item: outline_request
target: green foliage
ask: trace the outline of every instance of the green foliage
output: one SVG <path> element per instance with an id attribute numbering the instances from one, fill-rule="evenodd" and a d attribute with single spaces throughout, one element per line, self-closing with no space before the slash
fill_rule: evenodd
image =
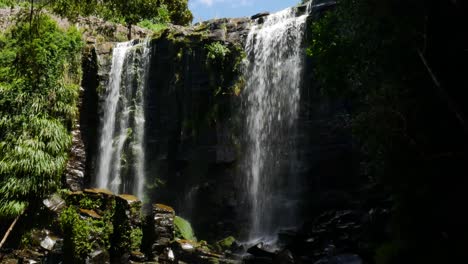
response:
<path id="1" fill-rule="evenodd" d="M 136 24 L 144 20 L 149 20 L 154 24 L 165 24 L 169 22 L 181 25 L 187 25 L 192 21 L 193 17 L 188 8 L 188 4 L 187 0 L 139 0 L 133 1 L 120 0 L 116 1 L 103 1 L 104 6 L 115 16 L 123 18 L 122 19 L 128 27 L 129 31 L 129 38 L 131 31 L 131 26 Z"/>
<path id="2" fill-rule="evenodd" d="M 354 136 L 363 153 L 362 168 L 363 174 L 390 192 L 394 200 L 391 241 L 383 245 L 377 252 L 377 263 L 423 262 L 428 263 L 443 263 L 447 252 L 453 252 L 448 241 L 442 242 L 431 239 L 445 232 L 448 224 L 445 220 L 448 214 L 457 213 L 448 209 L 449 205 L 458 203 L 457 197 L 464 197 L 464 190 L 457 194 L 460 173 L 453 173 L 456 169 L 464 168 L 454 155 L 448 158 L 441 153 L 466 153 L 456 145 L 465 142 L 454 114 L 447 110 L 447 102 L 440 97 L 427 69 L 418 54 L 428 47 L 433 48 L 424 55 L 434 59 L 430 63 L 440 72 L 454 63 L 437 64 L 452 53 L 438 43 L 447 43 L 446 35 L 441 33 L 442 39 L 437 39 L 438 29 L 446 21 L 432 13 L 437 6 L 429 5 L 431 12 L 424 8 L 425 2 L 420 0 L 400 1 L 341 0 L 335 10 L 314 23 L 311 28 L 312 38 L 309 44 L 308 53 L 314 61 L 314 77 L 324 95 L 346 101 L 352 108 L 346 115 Z M 451 192 L 453 197 L 443 197 L 435 194 L 441 193 L 442 182 L 447 182 L 445 191 Z M 445 72 L 446 81 L 458 76 Z M 429 261 L 422 261 L 421 254 Z M 418 261 L 409 261 L 410 256 Z"/>
<path id="3" fill-rule="evenodd" d="M 327 96 L 345 98 L 352 102 L 355 106 L 350 123 L 354 133 L 361 141 L 362 147 L 368 158 L 364 168 L 368 176 L 382 180 L 386 176 L 395 173 L 394 166 L 389 164 L 389 156 L 395 151 L 403 151 L 396 146 L 406 145 L 408 153 L 412 152 L 410 143 L 411 139 L 406 130 L 406 116 L 412 104 L 409 80 L 420 78 L 421 68 L 416 56 L 416 51 L 413 47 L 417 39 L 419 23 L 414 21 L 417 13 L 409 15 L 392 9 L 388 1 L 382 1 L 377 6 L 367 1 L 342 0 L 335 11 L 327 14 L 320 20 L 312 24 L 311 29 L 313 38 L 309 44 L 308 53 L 315 61 L 316 65 L 314 69 L 316 78 L 320 84 L 321 90 Z"/>
<path id="4" fill-rule="evenodd" d="M 154 23 L 150 20 L 143 20 L 137 24 L 140 27 L 149 29 L 155 32 L 159 32 L 167 28 L 167 24 L 163 23 Z"/>
<path id="5" fill-rule="evenodd" d="M 188 0 L 162 0 L 160 1 L 161 5 L 166 5 L 169 12 L 170 18 L 172 23 L 178 25 L 189 25 L 193 19 L 193 16 L 191 12 L 188 7 Z"/>
<path id="6" fill-rule="evenodd" d="M 215 42 L 208 44 L 204 47 L 207 51 L 207 58 L 212 61 L 218 61 L 222 62 L 225 58 L 230 52 L 229 48 L 219 42 Z"/>
<path id="7" fill-rule="evenodd" d="M 96 11 L 102 12 L 103 14 L 107 14 L 108 10 L 104 8 L 100 5 L 106 1 L 92 0 L 88 0 L 84 1 L 80 0 L 55 0 L 50 2 L 48 7 L 55 13 L 64 17 L 66 17 L 72 20 L 76 19 L 80 15 L 85 16 L 89 15 L 96 14 Z"/>
<path id="8" fill-rule="evenodd" d="M 186 220 L 178 216 L 175 216 L 174 220 L 175 230 L 175 237 L 178 238 L 184 239 L 186 240 L 197 241 L 190 223 Z"/>
<path id="9" fill-rule="evenodd" d="M 15 2 L 14 0 L 0 0 L 0 8 L 8 8 L 14 6 Z"/>
<path id="10" fill-rule="evenodd" d="M 229 236 L 215 243 L 215 248 L 218 252 L 222 252 L 231 248 L 233 244 L 236 240 L 233 236 Z"/>
<path id="11" fill-rule="evenodd" d="M 141 229 L 139 228 L 135 228 L 137 229 L 132 229 L 130 236 L 131 245 L 130 250 L 135 251 L 139 251 L 141 246 L 143 235 L 143 233 Z"/>
<path id="12" fill-rule="evenodd" d="M 93 199 L 89 197 L 86 196 L 79 201 L 79 206 L 80 208 L 93 210 L 101 208 L 102 204 L 100 199 Z"/>
<path id="13" fill-rule="evenodd" d="M 20 214 L 30 202 L 34 202 L 56 190 L 66 164 L 68 152 L 71 142 L 70 130 L 77 113 L 76 103 L 78 98 L 80 75 L 80 53 L 82 45 L 80 33 L 72 28 L 67 31 L 60 30 L 54 21 L 44 14 L 37 14 L 31 22 L 26 14 L 22 13 L 17 18 L 16 25 L 0 36 L 0 105 L 0 217 L 8 217 Z"/>
<path id="14" fill-rule="evenodd" d="M 65 240 L 64 243 L 64 250 L 66 255 L 71 263 L 83 263 L 87 255 L 92 252 L 92 250 L 100 248 L 109 249 L 110 247 L 110 236 L 113 231 L 113 227 L 110 221 L 110 215 L 106 215 L 101 219 L 81 218 L 76 207 L 72 206 L 64 209 L 60 216 L 60 226 L 64 235 Z"/>
<path id="15" fill-rule="evenodd" d="M 40 3 L 36 3 L 31 6 L 29 2 L 10 0 L 0 0 L 0 7 L 18 5 L 35 10 L 31 14 L 40 13 L 42 8 L 47 8 L 56 14 L 74 21 L 80 16 L 87 16 L 92 15 L 100 17 L 109 21 L 126 24 L 129 30 L 129 38 L 131 31 L 131 26 L 146 20 L 142 25 L 151 26 L 148 24 L 155 24 L 150 27 L 160 30 L 163 24 L 171 23 L 179 25 L 189 25 L 194 17 L 188 8 L 188 0 L 137 0 L 133 1 L 119 0 L 89 0 L 85 1 L 75 0 L 57 0 Z"/>

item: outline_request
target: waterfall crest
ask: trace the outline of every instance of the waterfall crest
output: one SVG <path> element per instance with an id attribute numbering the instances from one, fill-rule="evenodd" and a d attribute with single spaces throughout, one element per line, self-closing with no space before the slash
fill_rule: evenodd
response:
<path id="1" fill-rule="evenodd" d="M 106 95 L 103 107 L 103 117 L 101 124 L 99 147 L 97 159 L 97 169 L 95 185 L 99 188 L 106 188 L 115 193 L 131 193 L 143 200 L 145 175 L 144 132 L 145 128 L 144 97 L 144 92 L 147 85 L 150 57 L 149 40 L 139 43 L 133 41 L 116 44 L 113 50 L 111 70 L 109 76 L 109 82 L 106 88 Z"/>
<path id="2" fill-rule="evenodd" d="M 243 96 L 246 119 L 245 130 L 246 154 L 243 166 L 246 177 L 245 181 L 251 214 L 250 219 L 251 224 L 249 238 L 254 239 L 271 235 L 280 227 L 294 223 L 295 207 L 291 202 L 294 198 L 294 193 L 298 182 L 291 171 L 294 157 L 294 144 L 295 124 L 298 116 L 300 95 L 301 76 L 303 65 L 303 39 L 311 3 L 309 3 L 308 8 L 304 15 L 296 16 L 297 9 L 292 8 L 267 16 L 262 24 L 254 25 L 248 35 L 245 49 L 247 54 L 245 72 L 246 86 Z"/>

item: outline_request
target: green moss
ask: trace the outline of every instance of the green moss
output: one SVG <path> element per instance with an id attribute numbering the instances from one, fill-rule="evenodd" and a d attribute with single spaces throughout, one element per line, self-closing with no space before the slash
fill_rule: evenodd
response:
<path id="1" fill-rule="evenodd" d="M 139 229 L 134 229 L 132 230 L 130 235 L 131 245 L 131 249 L 132 251 L 136 251 L 140 249 L 142 241 L 143 234 L 142 230 L 138 228 Z"/>
<path id="2" fill-rule="evenodd" d="M 82 219 L 78 213 L 78 209 L 74 206 L 70 206 L 61 213 L 59 220 L 62 231 L 64 235 L 64 248 L 65 256 L 67 256 L 67 261 L 71 263 L 82 263 L 86 258 L 86 256 L 94 250 L 98 248 L 108 250 L 110 247 L 110 235 L 113 231 L 112 223 L 109 220 L 109 215 L 104 215 L 102 219 L 94 219 L 90 218 Z"/>
<path id="3" fill-rule="evenodd" d="M 217 242 L 217 243 L 221 248 L 226 249 L 230 248 L 232 245 L 236 240 L 233 236 L 230 236 L 222 240 Z"/>
<path id="4" fill-rule="evenodd" d="M 175 237 L 177 238 L 194 241 L 197 241 L 191 225 L 188 221 L 178 216 L 175 216 L 174 220 L 175 230 Z"/>

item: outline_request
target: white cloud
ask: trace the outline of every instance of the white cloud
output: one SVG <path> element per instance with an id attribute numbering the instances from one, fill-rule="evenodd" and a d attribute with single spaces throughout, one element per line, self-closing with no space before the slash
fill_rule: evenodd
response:
<path id="1" fill-rule="evenodd" d="M 200 3 L 205 5 L 210 6 L 212 5 L 214 0 L 199 0 Z"/>
<path id="2" fill-rule="evenodd" d="M 209 7 L 216 3 L 224 3 L 228 4 L 232 7 L 245 6 L 252 5 L 254 0 L 197 0 L 196 4 L 198 4 L 198 3 Z"/>

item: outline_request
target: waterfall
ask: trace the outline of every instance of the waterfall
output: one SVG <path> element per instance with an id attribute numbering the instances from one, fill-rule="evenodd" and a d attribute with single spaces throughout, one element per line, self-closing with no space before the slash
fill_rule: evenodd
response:
<path id="1" fill-rule="evenodd" d="M 103 107 L 103 113 L 97 161 L 96 187 L 109 189 L 115 193 L 131 193 L 142 199 L 144 191 L 145 172 L 144 139 L 145 120 L 144 107 L 144 91 L 147 84 L 150 56 L 149 40 L 139 43 L 133 41 L 116 44 L 113 50 L 111 70 L 109 76 L 109 82 L 106 88 L 106 95 Z"/>
<path id="2" fill-rule="evenodd" d="M 243 96 L 246 117 L 245 132 L 247 150 L 243 166 L 246 177 L 247 198 L 250 203 L 251 216 L 250 239 L 256 239 L 274 234 L 277 228 L 294 223 L 295 207 L 292 203 L 298 183 L 292 170 L 295 155 L 294 146 L 295 127 L 299 109 L 301 77 L 303 65 L 303 39 L 306 26 L 306 21 L 311 4 L 309 2 L 308 9 L 304 15 L 297 16 L 297 10 L 292 8 L 267 16 L 262 24 L 258 22 L 251 29 L 248 35 L 245 49 L 247 54 L 244 77 L 246 81 L 246 87 Z"/>

